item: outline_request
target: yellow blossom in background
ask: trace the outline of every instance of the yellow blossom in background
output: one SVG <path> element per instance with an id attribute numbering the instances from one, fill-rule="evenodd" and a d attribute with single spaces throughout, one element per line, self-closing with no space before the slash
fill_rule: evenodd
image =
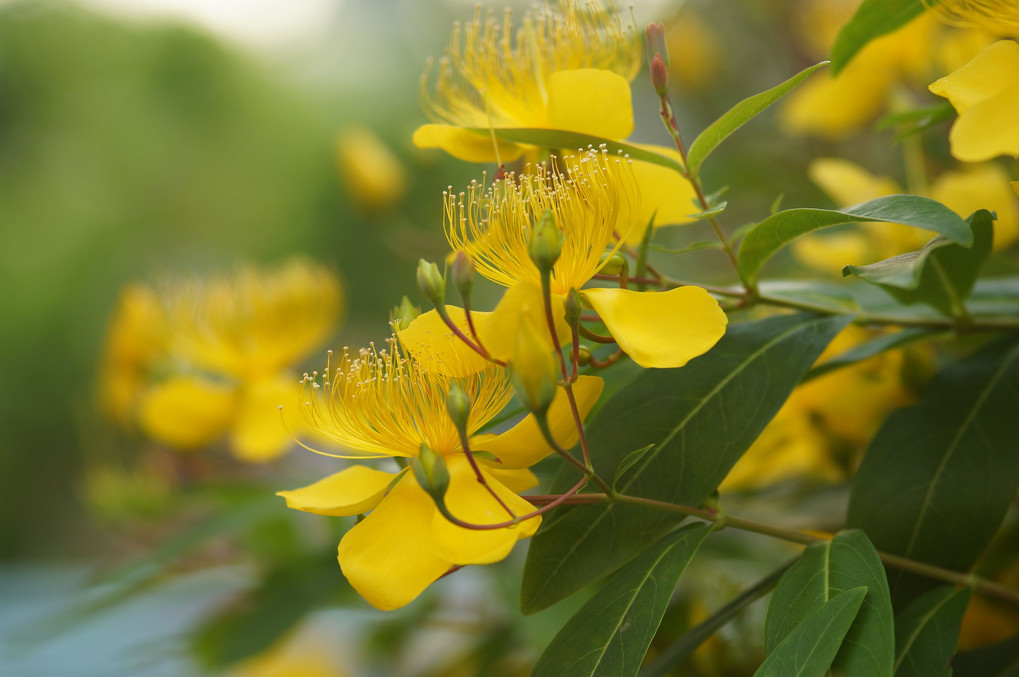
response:
<path id="1" fill-rule="evenodd" d="M 668 51 L 670 79 L 675 78 L 680 90 L 679 97 L 685 96 L 682 90 L 701 91 L 713 83 L 720 70 L 722 59 L 722 49 L 714 32 L 708 23 L 692 10 L 684 8 L 678 15 L 666 23 L 666 42 Z"/>
<path id="2" fill-rule="evenodd" d="M 908 403 L 913 397 L 902 381 L 904 358 L 903 350 L 892 350 L 855 364 L 828 372 L 797 387 L 778 413 L 731 471 L 720 487 L 723 492 L 757 489 L 794 478 L 810 478 L 816 481 L 835 482 L 845 479 L 844 466 L 837 461 L 832 451 L 839 446 L 861 449 L 867 445 L 879 426 L 891 411 Z M 835 338 L 818 360 L 819 365 L 873 337 L 873 332 L 851 324 Z"/>
<path id="3" fill-rule="evenodd" d="M 298 258 L 272 269 L 241 267 L 235 273 L 205 279 L 193 277 L 168 280 L 157 290 L 134 284 L 125 294 L 111 327 L 101 388 L 106 400 L 119 402 L 115 410 L 122 423 L 132 418 L 146 434 L 161 443 L 182 450 L 202 448 L 226 436 L 234 454 L 246 461 L 261 462 L 273 459 L 288 449 L 291 441 L 278 411 L 279 405 L 293 400 L 298 380 L 292 369 L 334 330 L 342 310 L 342 291 L 334 272 Z"/>
<path id="4" fill-rule="evenodd" d="M 1019 5 L 1013 0 L 924 0 L 924 4 L 929 6 L 937 17 L 949 24 L 971 28 L 977 28 L 995 35 L 1015 34 L 1019 29 Z"/>
<path id="5" fill-rule="evenodd" d="M 358 125 L 349 127 L 339 134 L 336 141 L 336 155 L 338 171 L 350 197 L 354 202 L 367 209 L 381 209 L 392 205 L 400 200 L 406 191 L 407 177 L 404 167 L 390 149 L 370 128 Z"/>
<path id="6" fill-rule="evenodd" d="M 1001 251 L 1019 239 L 1019 205 L 1011 191 L 1008 173 L 997 164 L 985 163 L 939 174 L 924 192 L 927 196 L 944 204 L 964 218 L 981 208 L 996 212 L 998 218 L 994 224 L 994 248 Z M 930 233 L 901 224 L 885 223 L 864 223 L 831 235 L 799 239 L 792 245 L 795 255 L 802 261 L 819 270 L 839 271 L 846 264 L 858 265 L 884 259 L 918 249 L 931 238 Z M 880 197 L 903 192 L 894 180 L 885 176 L 875 176 L 850 161 L 834 158 L 821 158 L 811 163 L 808 172 L 811 180 L 820 187 L 842 208 Z"/>
<path id="7" fill-rule="evenodd" d="M 329 365 L 320 382 L 313 376 L 306 378 L 305 413 L 312 427 L 349 450 L 348 458 L 417 458 L 423 444 L 442 457 L 450 475 L 444 502 L 455 518 L 478 525 L 497 524 L 513 519 L 507 508 L 519 517 L 534 511 L 530 503 L 516 495 L 538 483 L 528 467 L 552 452 L 532 415 L 501 435 L 479 434 L 479 430 L 505 407 L 513 393 L 506 370 L 493 366 L 460 378 L 423 367 L 396 348 L 389 350 L 362 349 L 355 357 L 345 352 L 336 366 Z M 390 472 L 356 464 L 302 489 L 278 492 L 291 508 L 326 515 L 369 514 L 342 537 L 337 558 L 348 581 L 368 601 L 379 609 L 393 609 L 409 603 L 429 585 L 456 565 L 491 563 L 505 558 L 518 540 L 532 535 L 542 520 L 537 516 L 510 527 L 482 530 L 464 528 L 446 520 L 411 471 Z M 474 457 L 477 474 L 462 446 L 458 430 L 447 411 L 446 398 L 454 382 L 472 402 L 466 429 L 472 452 L 489 452 Z M 552 434 L 567 448 L 576 443 L 577 435 L 570 407 L 560 391 L 548 412 Z M 602 391 L 602 380 L 584 375 L 573 385 L 582 415 L 586 415 Z M 478 474 L 484 479 L 488 489 L 478 481 Z"/>
<path id="8" fill-rule="evenodd" d="M 349 677 L 352 673 L 342 668 L 332 648 L 336 643 L 320 632 L 310 632 L 303 630 L 296 635 L 292 633 L 273 644 L 257 655 L 242 662 L 234 668 L 230 670 L 227 677 Z"/>
<path id="9" fill-rule="evenodd" d="M 530 258 L 527 246 L 533 226 L 548 213 L 563 235 L 562 249 L 551 275 L 551 295 L 561 340 L 570 340 L 561 306 L 571 288 L 580 290 L 602 267 L 602 254 L 619 246 L 615 236 L 624 237 L 633 226 L 640 198 L 629 161 L 601 150 L 552 162 L 552 171 L 540 166 L 519 176 L 510 174 L 490 187 L 475 182 L 464 193 L 447 192 L 444 222 L 447 238 L 454 249 L 464 252 L 474 263 L 480 274 L 508 289 L 493 313 L 477 313 L 477 331 L 485 348 L 497 359 L 510 359 L 516 346 L 516 333 L 523 310 L 538 314 L 537 324 L 545 322 L 539 271 Z M 716 300 L 699 287 L 684 287 L 665 292 L 636 292 L 624 289 L 588 288 L 580 294 L 594 308 L 621 348 L 638 363 L 646 367 L 678 367 L 711 348 L 723 334 L 727 319 Z M 449 346 L 449 331 L 434 310 L 423 314 L 398 335 L 405 346 L 414 354 L 436 353 L 440 346 Z"/>
<path id="10" fill-rule="evenodd" d="M 930 85 L 931 92 L 948 99 L 959 115 L 952 126 L 949 138 L 953 156 L 964 162 L 978 162 L 1002 155 L 1019 156 L 1019 44 L 1012 40 L 1000 40 L 987 47 L 964 66 Z"/>

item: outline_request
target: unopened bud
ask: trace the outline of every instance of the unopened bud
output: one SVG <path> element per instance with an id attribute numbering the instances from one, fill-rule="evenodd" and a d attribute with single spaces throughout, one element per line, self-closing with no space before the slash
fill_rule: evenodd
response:
<path id="1" fill-rule="evenodd" d="M 517 332 L 515 352 L 510 364 L 511 380 L 523 405 L 533 412 L 544 413 L 551 404 L 556 392 L 557 375 L 556 364 L 550 342 L 535 326 L 530 315 L 524 315 Z"/>
<path id="2" fill-rule="evenodd" d="M 606 251 L 602 256 L 600 264 L 600 273 L 608 275 L 618 275 L 624 268 L 628 267 L 627 261 L 622 255 L 617 252 L 610 255 Z"/>
<path id="3" fill-rule="evenodd" d="M 443 505 L 444 496 L 448 488 L 450 477 L 443 455 L 435 452 L 426 443 L 421 443 L 418 457 L 410 459 L 410 465 L 418 483 L 433 499 L 437 505 Z"/>
<path id="4" fill-rule="evenodd" d="M 668 83 L 669 75 L 667 66 L 660 53 L 657 53 L 651 61 L 650 66 L 650 76 L 656 93 L 661 97 L 665 97 L 668 92 Z"/>
<path id="5" fill-rule="evenodd" d="M 582 309 L 582 305 L 578 293 L 576 289 L 571 289 L 567 295 L 564 305 L 564 317 L 568 325 L 572 328 L 578 326 Z"/>
<path id="6" fill-rule="evenodd" d="M 420 308 L 414 305 L 407 296 L 403 296 L 400 305 L 394 307 L 391 311 L 391 322 L 395 330 L 399 331 L 407 328 L 410 323 L 420 315 Z"/>
<path id="7" fill-rule="evenodd" d="M 471 405 L 471 400 L 457 382 L 451 382 L 446 401 L 448 414 L 461 433 L 466 434 Z"/>
<path id="8" fill-rule="evenodd" d="M 442 304 L 445 296 L 445 281 L 436 264 L 420 259 L 416 274 L 418 287 L 424 296 L 429 300 L 437 304 Z"/>
<path id="9" fill-rule="evenodd" d="M 586 366 L 590 364 L 593 357 L 593 355 L 589 347 L 580 344 L 577 351 L 577 360 L 579 366 Z"/>
<path id="10" fill-rule="evenodd" d="M 531 230 L 528 246 L 529 255 L 541 272 L 546 273 L 551 271 L 561 252 L 564 236 L 562 232 L 558 227 L 551 210 L 545 212 Z"/>
<path id="11" fill-rule="evenodd" d="M 465 302 L 469 299 L 474 282 L 475 264 L 463 251 L 458 251 L 453 261 L 451 268 L 452 279 L 457 290 L 461 297 Z"/>
<path id="12" fill-rule="evenodd" d="M 669 58 L 665 33 L 665 28 L 663 23 L 659 22 L 652 22 L 647 25 L 646 30 L 646 35 L 647 57 L 650 64 L 656 54 L 661 54 L 667 64 Z"/>

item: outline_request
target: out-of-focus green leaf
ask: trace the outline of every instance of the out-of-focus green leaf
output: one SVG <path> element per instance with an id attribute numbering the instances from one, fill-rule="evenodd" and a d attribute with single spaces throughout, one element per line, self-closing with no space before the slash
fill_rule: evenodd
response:
<path id="1" fill-rule="evenodd" d="M 840 593 L 809 613 L 766 658 L 753 677 L 822 677 L 826 674 L 855 618 L 867 593 L 867 587 L 859 587 Z"/>
<path id="2" fill-rule="evenodd" d="M 699 523 L 685 526 L 654 545 L 613 575 L 599 592 L 579 610 L 554 638 L 539 659 L 532 673 L 532 677 L 559 677 L 565 675 L 576 677 L 599 675 L 617 677 L 636 675 L 666 610 L 676 584 L 689 562 L 712 529 L 712 524 Z"/>
<path id="3" fill-rule="evenodd" d="M 879 120 L 875 126 L 878 131 L 897 127 L 899 129 L 894 140 L 899 141 L 911 135 L 918 133 L 955 116 L 956 112 L 950 102 L 944 101 L 930 107 L 886 115 Z"/>
<path id="4" fill-rule="evenodd" d="M 770 89 L 747 98 L 739 102 L 701 132 L 691 145 L 687 155 L 687 164 L 690 175 L 696 177 L 703 162 L 710 153 L 730 135 L 742 126 L 765 110 L 817 70 L 829 62 L 825 61 L 809 67 L 780 84 Z"/>
<path id="5" fill-rule="evenodd" d="M 738 263 L 740 272 L 746 279 L 755 280 L 763 264 L 782 247 L 801 236 L 823 228 L 847 223 L 881 221 L 897 223 L 917 227 L 943 235 L 954 242 L 967 246 L 972 244 L 973 235 L 968 224 L 950 209 L 931 199 L 913 195 L 893 195 L 875 199 L 855 206 L 839 210 L 800 208 L 781 211 L 763 220 L 743 238 L 739 250 Z"/>
<path id="6" fill-rule="evenodd" d="M 891 334 L 884 334 L 856 346 L 813 367 L 803 379 L 807 381 L 843 367 L 851 365 L 869 359 L 889 350 L 898 348 L 923 338 L 929 337 L 942 332 L 921 328 L 908 328 Z"/>
<path id="7" fill-rule="evenodd" d="M 683 173 L 682 164 L 671 158 L 624 142 L 611 140 L 583 133 L 561 130 L 542 128 L 471 128 L 470 131 L 487 136 L 494 134 L 499 140 L 547 148 L 575 150 L 591 147 L 597 148 L 604 145 L 609 153 L 622 153 L 629 155 L 631 159 L 656 164 Z"/>
<path id="8" fill-rule="evenodd" d="M 687 505 L 699 506 L 714 490 L 776 412 L 827 344 L 849 321 L 844 317 L 821 317 L 803 314 L 777 317 L 734 325 L 713 349 L 681 369 L 646 370 L 605 404 L 587 430 L 595 469 L 612 469 L 637 446 L 656 445 L 627 471 L 618 488 L 624 493 Z M 521 605 L 525 614 L 541 610 L 616 569 L 680 522 L 682 515 L 658 509 L 615 502 L 606 504 L 569 506 L 552 511 L 532 540 L 524 573 Z"/>
<path id="9" fill-rule="evenodd" d="M 1014 419 L 1019 408 L 1019 346 L 1014 335 L 1001 338 L 970 357 L 948 366 L 935 376 L 917 405 L 895 411 L 880 429 L 867 450 L 853 483 L 847 518 L 848 526 L 863 529 L 879 550 L 959 571 L 967 571 L 990 541 L 1019 489 L 1019 440 Z M 900 608 L 931 585 L 931 581 L 896 570 L 888 575 L 895 605 Z"/>
<path id="10" fill-rule="evenodd" d="M 851 589 L 864 588 L 867 594 L 832 666 L 840 675 L 847 677 L 891 677 L 894 663 L 894 623 L 890 595 L 884 569 L 876 550 L 861 530 L 840 531 L 832 541 L 816 543 L 807 548 L 799 561 L 782 578 L 773 595 L 766 618 L 765 635 L 766 654 L 770 655 L 809 615 L 839 594 Z"/>
<path id="11" fill-rule="evenodd" d="M 1019 635 L 989 646 L 957 654 L 952 661 L 953 671 L 953 677 L 1019 677 Z"/>
<path id="12" fill-rule="evenodd" d="M 962 309 L 966 300 L 973 288 L 982 265 L 990 254 L 993 236 L 993 216 L 987 210 L 979 210 L 969 217 L 968 222 L 972 226 L 973 242 L 970 247 L 963 247 L 941 236 L 935 237 L 919 250 L 865 266 L 847 266 L 843 268 L 843 276 L 852 274 L 880 287 L 905 305 L 922 302 L 949 316 Z"/>
<path id="13" fill-rule="evenodd" d="M 837 36 L 831 52 L 832 69 L 833 75 L 837 75 L 866 44 L 872 40 L 900 28 L 924 11 L 925 7 L 921 0 L 864 0 L 858 8 L 848 24 L 843 27 Z"/>
<path id="14" fill-rule="evenodd" d="M 949 664 L 958 644 L 960 626 L 972 592 L 969 588 L 956 589 L 951 587 L 941 587 L 930 591 L 918 598 L 905 609 L 896 620 L 895 638 L 896 650 L 894 677 L 952 677 L 952 669 Z"/>

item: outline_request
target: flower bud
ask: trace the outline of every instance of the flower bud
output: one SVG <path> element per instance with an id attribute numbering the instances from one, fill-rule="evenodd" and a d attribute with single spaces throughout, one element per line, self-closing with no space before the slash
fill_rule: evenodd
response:
<path id="1" fill-rule="evenodd" d="M 669 58 L 665 33 L 665 28 L 662 22 L 652 22 L 647 25 L 646 30 L 646 35 L 647 57 L 650 63 L 653 59 L 655 55 L 660 54 L 667 64 Z"/>
<path id="2" fill-rule="evenodd" d="M 446 400 L 447 410 L 451 419 L 457 427 L 461 434 L 466 435 L 466 431 L 470 414 L 471 402 L 469 397 L 456 381 L 451 381 Z"/>
<path id="3" fill-rule="evenodd" d="M 668 83 L 669 75 L 667 66 L 660 53 L 657 53 L 651 61 L 650 66 L 650 76 L 656 93 L 661 97 L 665 97 L 668 92 Z"/>
<path id="4" fill-rule="evenodd" d="M 429 300 L 438 305 L 443 303 L 445 295 L 445 281 L 436 264 L 420 259 L 416 274 L 418 287 L 423 295 Z"/>
<path id="5" fill-rule="evenodd" d="M 404 295 L 399 306 L 395 306 L 391 311 L 391 323 L 396 331 L 406 329 L 410 323 L 420 315 L 420 308 L 414 306 L 408 297 Z"/>
<path id="6" fill-rule="evenodd" d="M 558 227 L 552 213 L 549 209 L 540 218 L 531 230 L 528 245 L 529 256 L 542 273 L 549 273 L 560 256 L 564 238 L 562 231 Z"/>
<path id="7" fill-rule="evenodd" d="M 600 264 L 600 268 L 599 272 L 606 275 L 617 275 L 628 265 L 626 259 L 622 255 L 617 252 L 610 255 L 606 251 L 602 256 Z"/>
<path id="8" fill-rule="evenodd" d="M 458 251 L 453 261 L 451 269 L 452 277 L 455 286 L 462 299 L 466 300 L 469 299 L 474 282 L 475 264 L 463 251 Z"/>
<path id="9" fill-rule="evenodd" d="M 582 309 L 582 305 L 578 293 L 576 289 L 571 289 L 566 298 L 564 305 L 564 319 L 571 328 L 578 326 Z"/>
<path id="10" fill-rule="evenodd" d="M 593 355 L 589 347 L 584 345 L 579 345 L 577 352 L 577 361 L 579 366 L 585 366 L 590 365 Z"/>
<path id="11" fill-rule="evenodd" d="M 438 505 L 442 505 L 444 497 L 449 485 L 450 476 L 443 455 L 435 452 L 426 443 L 421 443 L 418 457 L 410 459 L 410 465 L 418 483 L 433 499 Z"/>
<path id="12" fill-rule="evenodd" d="M 518 397 L 529 410 L 538 413 L 544 413 L 551 404 L 556 392 L 557 375 L 556 364 L 549 339 L 536 328 L 530 315 L 523 315 L 516 337 L 516 348 L 510 364 L 510 375 Z"/>

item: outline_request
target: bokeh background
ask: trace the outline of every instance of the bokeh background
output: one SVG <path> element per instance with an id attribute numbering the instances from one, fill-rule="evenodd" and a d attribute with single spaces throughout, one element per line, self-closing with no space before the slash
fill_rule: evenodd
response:
<path id="1" fill-rule="evenodd" d="M 216 660 L 203 662 L 192 655 L 244 656 L 268 645 L 310 608 L 345 606 L 355 611 L 322 613 L 296 639 L 347 657 L 334 674 L 440 674 L 521 674 L 497 643 L 523 647 L 522 668 L 569 610 L 521 625 L 515 611 L 519 559 L 485 573 L 463 572 L 442 590 L 458 590 L 453 612 L 423 634 L 413 631 L 437 598 L 390 617 L 369 613 L 346 592 L 332 552 L 342 525 L 330 530 L 291 514 L 270 493 L 318 478 L 323 461 L 299 450 L 279 462 L 255 470 L 220 464 L 214 474 L 237 480 L 228 498 L 203 496 L 199 480 L 207 470 L 185 468 L 189 483 L 158 479 L 181 476 L 178 462 L 137 438 L 116 433 L 98 415 L 94 385 L 106 328 L 123 284 L 183 271 L 214 272 L 247 261 L 273 264 L 297 253 L 336 267 L 344 280 L 347 314 L 329 346 L 356 345 L 386 337 L 389 309 L 407 293 L 418 302 L 413 273 L 418 258 L 439 259 L 447 248 L 441 232 L 441 191 L 474 178 L 479 169 L 410 145 L 411 132 L 426 120 L 418 107 L 419 78 L 428 57 L 442 55 L 453 20 L 470 18 L 474 3 L 434 0 L 209 0 L 0 1 L 0 675 L 219 674 Z M 843 17 L 847 3 L 752 0 L 721 2 L 638 2 L 636 24 L 669 19 L 678 118 L 688 139 L 737 100 L 773 85 L 819 59 L 817 5 L 830 5 Z M 906 169 L 889 131 L 825 139 L 779 133 L 776 113 L 770 111 L 718 150 L 704 176 L 708 187 L 729 186 L 732 199 L 724 220 L 732 229 L 761 217 L 781 193 L 784 206 L 832 204 L 805 176 L 809 159 L 823 155 L 850 157 L 874 171 L 902 178 Z M 259 511 L 258 529 L 225 526 L 198 551 L 178 561 L 179 536 L 188 526 L 236 508 Z M 276 594 L 265 624 L 246 627 L 243 605 L 194 640 L 193 629 L 252 589 Z M 652 88 L 644 74 L 634 84 L 638 140 L 665 143 Z M 684 277 L 729 283 L 721 253 L 708 251 L 678 259 Z M 441 653 L 460 624 L 474 624 L 461 661 Z M 145 453 L 159 456 L 141 476 L 107 477 L 109 467 L 133 469 Z M 225 649 L 215 641 L 240 624 L 249 644 Z M 711 236 L 694 227 L 662 238 L 677 245 Z M 738 581 L 768 570 L 734 560 L 730 568 Z M 933 139 L 926 151 L 947 163 L 944 142 Z M 501 673 L 483 661 L 499 655 Z"/>

